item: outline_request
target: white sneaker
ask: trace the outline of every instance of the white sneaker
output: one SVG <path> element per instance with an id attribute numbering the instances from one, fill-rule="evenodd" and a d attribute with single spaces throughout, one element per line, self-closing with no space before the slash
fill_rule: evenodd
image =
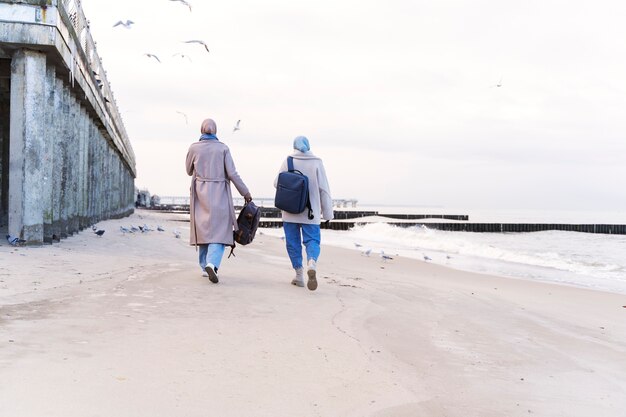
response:
<path id="1" fill-rule="evenodd" d="M 313 258 L 308 260 L 307 269 L 307 273 L 308 277 L 307 288 L 312 291 L 313 291 L 317 288 L 316 271 L 316 262 Z"/>
<path id="2" fill-rule="evenodd" d="M 296 274 L 295 278 L 291 281 L 291 284 L 300 287 L 304 287 L 303 271 L 302 267 L 294 269 L 296 270 Z"/>
<path id="3" fill-rule="evenodd" d="M 213 283 L 218 283 L 219 281 L 217 273 L 213 264 L 209 263 L 208 263 L 205 268 L 205 272 L 206 272 L 208 276 L 210 281 Z"/>

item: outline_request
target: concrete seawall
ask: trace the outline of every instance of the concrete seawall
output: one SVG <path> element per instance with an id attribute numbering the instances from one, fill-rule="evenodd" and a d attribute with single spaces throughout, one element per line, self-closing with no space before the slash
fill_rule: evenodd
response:
<path id="1" fill-rule="evenodd" d="M 99 58 L 79 1 L 74 0 L 12 1 L 0 0 L 0 204 L 0 229 L 25 240 L 27 244 L 41 244 L 66 237 L 102 219 L 125 216 L 133 212 L 134 200 L 135 157 Z"/>

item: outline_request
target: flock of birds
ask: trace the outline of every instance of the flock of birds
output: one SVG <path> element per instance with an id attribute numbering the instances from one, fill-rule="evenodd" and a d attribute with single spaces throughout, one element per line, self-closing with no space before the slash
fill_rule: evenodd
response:
<path id="1" fill-rule="evenodd" d="M 200 39 L 183 40 L 182 43 L 193 45 L 197 45 L 203 48 L 207 53 L 211 53 L 208 44 L 204 41 Z M 135 22 L 129 19 L 124 20 L 120 20 L 113 25 L 113 29 L 118 27 L 131 30 Z M 162 63 L 161 58 L 156 54 L 152 52 L 147 52 L 143 55 L 157 63 Z M 189 62 L 193 62 L 190 56 L 180 52 L 176 52 L 171 57 L 188 60 Z M 179 3 L 189 9 L 189 12 L 192 12 L 192 7 L 190 3 L 184 0 L 168 0 L 170 1 Z M 233 129 L 233 133 L 240 130 L 240 126 L 241 120 L 238 120 Z M 186 114 L 180 111 L 175 111 L 184 117 L 186 125 L 188 123 L 188 118 Z M 98 79 L 98 75 L 94 72 L 99 87 L 102 88 L 102 82 Z M 105 98 L 106 103 L 110 103 L 110 101 Z"/>
<path id="2" fill-rule="evenodd" d="M 120 27 L 126 29 L 132 29 L 133 25 L 135 25 L 134 21 L 128 19 L 124 20 L 120 20 L 113 25 L 113 28 Z M 203 47 L 206 52 L 210 53 L 209 47 L 205 41 L 196 39 L 189 40 L 183 41 L 183 43 L 190 44 L 195 44 Z M 154 59 L 156 62 L 161 63 L 161 59 L 156 54 L 147 52 L 143 54 L 150 59 Z M 190 3 L 184 0 L 170 0 L 168 1 L 180 3 L 189 9 L 190 12 L 192 12 L 192 7 Z M 183 59 L 188 59 L 191 63 L 191 59 L 188 55 L 180 53 L 175 53 L 172 57 L 179 57 Z"/>
<path id="3" fill-rule="evenodd" d="M 129 227 L 120 226 L 120 232 L 124 234 L 129 233 L 145 233 L 150 232 L 155 230 L 151 228 L 146 224 L 142 226 L 136 226 L 132 225 Z M 13 236 L 9 234 L 6 234 L 6 239 L 8 243 L 12 246 L 20 246 L 24 243 L 26 243 L 26 240 Z M 99 229 L 96 225 L 92 225 L 91 228 L 94 234 L 101 238 L 104 235 L 105 231 L 104 229 Z M 173 234 L 175 238 L 180 238 L 181 234 L 178 230 L 174 230 Z M 158 225 L 156 229 L 159 232 L 165 232 L 165 230 L 162 226 Z"/>
<path id="4" fill-rule="evenodd" d="M 146 224 L 142 226 L 137 226 L 131 225 L 128 227 L 120 226 L 120 232 L 124 234 L 131 233 L 129 234 L 138 233 L 147 233 L 155 230 L 151 228 Z M 175 238 L 180 238 L 181 234 L 178 230 L 174 230 L 173 233 Z M 165 232 L 165 230 L 162 226 L 158 225 L 155 231 L 161 232 Z"/>
<path id="5" fill-rule="evenodd" d="M 355 242 L 354 241 L 354 246 L 361 251 L 361 254 L 365 256 L 370 256 L 372 252 L 372 248 L 363 248 L 363 245 L 359 243 Z M 385 254 L 384 250 L 380 250 L 380 256 L 383 261 L 387 261 L 395 259 L 393 257 L 386 254 Z M 425 254 L 422 254 L 423 259 L 427 262 L 432 261 L 432 258 Z M 451 255 L 446 255 L 446 259 L 451 259 Z"/>

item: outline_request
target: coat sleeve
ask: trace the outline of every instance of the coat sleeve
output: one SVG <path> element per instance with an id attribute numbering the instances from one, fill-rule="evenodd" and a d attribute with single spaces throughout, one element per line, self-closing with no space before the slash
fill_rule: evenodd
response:
<path id="1" fill-rule="evenodd" d="M 237 171 L 232 157 L 229 149 L 227 149 L 224 156 L 225 172 L 226 176 L 235 186 L 242 197 L 249 193 L 249 190 L 239 175 Z"/>
<path id="2" fill-rule="evenodd" d="M 191 147 L 188 151 L 186 159 L 186 171 L 189 176 L 193 175 L 194 167 L 194 154 L 191 150 Z"/>
<path id="3" fill-rule="evenodd" d="M 334 216 L 332 200 L 330 189 L 324 166 L 321 160 L 317 172 L 317 177 L 319 188 L 321 209 L 322 211 L 322 215 L 325 220 L 333 220 Z"/>

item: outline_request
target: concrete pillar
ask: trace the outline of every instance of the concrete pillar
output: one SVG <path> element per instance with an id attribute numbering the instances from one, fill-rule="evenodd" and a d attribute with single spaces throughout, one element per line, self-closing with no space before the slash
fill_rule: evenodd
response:
<path id="1" fill-rule="evenodd" d="M 70 167 L 71 163 L 68 153 L 68 145 L 70 133 L 70 126 L 71 122 L 70 115 L 70 94 L 69 87 L 64 83 L 62 89 L 61 110 L 59 115 L 60 121 L 59 152 L 58 150 L 59 160 L 59 164 L 57 169 L 60 171 L 60 200 L 59 204 L 60 210 L 60 238 L 66 238 L 69 234 L 69 227 L 70 195 Z"/>
<path id="2" fill-rule="evenodd" d="M 53 170 L 51 175 L 52 181 L 52 224 L 51 231 L 53 240 L 60 240 L 62 229 L 61 223 L 62 199 L 63 168 L 65 163 L 62 145 L 64 141 L 63 133 L 64 121 L 63 104 L 62 100 L 64 95 L 63 82 L 60 78 L 55 78 L 54 82 L 55 86 L 54 102 L 53 106 L 55 114 L 51 128 L 51 137 L 53 152 Z"/>
<path id="3" fill-rule="evenodd" d="M 43 219 L 44 203 L 42 198 L 44 170 L 41 161 L 45 151 L 43 125 L 40 121 L 45 120 L 45 96 L 46 56 L 42 53 L 23 49 L 15 52 L 12 58 L 11 89 L 11 102 L 9 184 L 9 199 L 8 228 L 9 233 L 26 240 L 27 244 L 43 244 Z"/>
<path id="4" fill-rule="evenodd" d="M 43 238 L 45 243 L 52 243 L 53 237 L 52 227 L 54 214 L 53 193 L 53 188 L 54 182 L 53 178 L 54 172 L 54 145 L 56 133 L 54 128 L 56 116 L 55 100 L 56 90 L 56 71 L 54 66 L 48 65 L 46 68 L 45 88 L 46 92 L 46 114 L 44 126 L 44 142 L 45 146 L 42 160 L 42 164 L 44 172 L 42 182 L 43 191 L 42 194 L 43 206 Z"/>
<path id="5" fill-rule="evenodd" d="M 85 109 L 81 106 L 79 110 L 79 141 L 77 150 L 79 153 L 78 178 L 78 224 L 79 230 L 85 229 L 88 225 L 86 224 L 85 205 L 87 201 L 86 192 L 86 167 L 85 163 L 86 159 L 85 150 L 85 144 L 87 143 L 88 125 L 89 118 Z"/>
<path id="6" fill-rule="evenodd" d="M 70 128 L 70 133 L 67 139 L 68 141 L 68 151 L 69 173 L 68 180 L 70 193 L 69 198 L 68 220 L 69 234 L 73 235 L 73 234 L 78 232 L 77 217 L 77 170 L 79 162 L 78 161 L 78 139 L 79 129 L 77 121 L 78 121 L 78 114 L 77 101 L 73 94 L 70 94 L 70 119 L 71 123 Z"/>
<path id="7" fill-rule="evenodd" d="M 89 224 L 93 224 L 97 222 L 94 215 L 94 182 L 95 178 L 94 176 L 93 141 L 96 140 L 94 132 L 95 132 L 95 123 L 90 123 L 86 150 L 87 160 L 87 197 L 88 201 L 87 206 L 87 215 Z"/>
<path id="8" fill-rule="evenodd" d="M 9 134 L 10 118 L 10 91 L 11 63 L 11 59 L 0 59 L 0 229 L 7 225 L 8 217 L 8 192 L 9 170 L 9 146 L 10 138 Z"/>
<path id="9" fill-rule="evenodd" d="M 83 183 L 82 190 L 82 201 L 81 226 L 83 229 L 88 227 L 92 224 L 89 213 L 89 159 L 88 150 L 90 138 L 90 126 L 92 125 L 92 121 L 86 110 L 84 111 L 83 143 L 81 149 L 83 155 L 82 172 L 82 176 L 81 178 Z"/>

